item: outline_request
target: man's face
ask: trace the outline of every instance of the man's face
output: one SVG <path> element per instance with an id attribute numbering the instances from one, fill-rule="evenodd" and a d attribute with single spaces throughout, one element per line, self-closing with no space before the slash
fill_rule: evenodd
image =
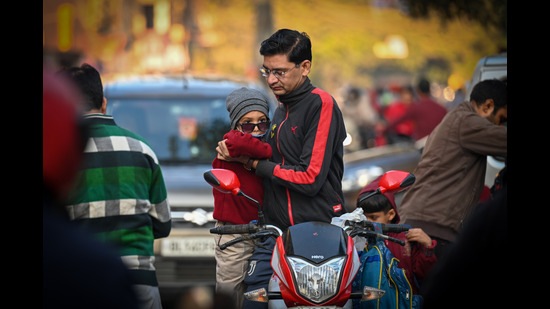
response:
<path id="1" fill-rule="evenodd" d="M 484 118 L 497 125 L 504 125 L 507 121 L 507 106 L 497 109 L 495 109 L 494 101 L 492 99 L 488 99 L 484 102 L 478 106 L 474 103 L 472 103 L 474 108 L 479 115 Z"/>
<path id="2" fill-rule="evenodd" d="M 488 117 L 489 120 L 493 123 L 497 125 L 505 125 L 505 124 L 507 121 L 507 108 L 506 106 L 497 110 Z"/>
<path id="3" fill-rule="evenodd" d="M 298 64 L 288 61 L 287 56 L 283 54 L 270 56 L 264 56 L 263 67 L 267 73 L 266 82 L 275 95 L 278 96 L 287 94 L 293 91 L 301 85 L 305 81 L 305 77 L 309 74 L 310 64 L 310 60 L 305 60 Z"/>

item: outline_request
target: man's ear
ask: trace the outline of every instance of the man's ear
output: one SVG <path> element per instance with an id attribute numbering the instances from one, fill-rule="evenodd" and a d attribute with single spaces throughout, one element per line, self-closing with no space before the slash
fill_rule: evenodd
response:
<path id="1" fill-rule="evenodd" d="M 100 111 L 101 111 L 102 114 L 106 114 L 107 102 L 107 100 L 104 96 L 103 99 Z"/>
<path id="2" fill-rule="evenodd" d="M 479 111 L 481 116 L 485 118 L 489 117 L 492 114 L 495 107 L 493 99 L 488 99 L 480 106 Z"/>
<path id="3" fill-rule="evenodd" d="M 302 76 L 306 76 L 310 73 L 311 65 L 311 61 L 307 60 L 304 60 L 300 65 L 303 70 L 302 72 Z"/>

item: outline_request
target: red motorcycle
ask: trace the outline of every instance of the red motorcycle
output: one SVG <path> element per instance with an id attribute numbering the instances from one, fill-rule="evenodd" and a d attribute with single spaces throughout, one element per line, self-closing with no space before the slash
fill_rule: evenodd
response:
<path id="1" fill-rule="evenodd" d="M 400 240 L 389 237 L 384 233 L 406 231 L 411 227 L 401 224 L 383 224 L 369 221 L 355 222 L 346 220 L 344 228 L 334 224 L 313 221 L 292 225 L 284 232 L 275 226 L 265 224 L 261 204 L 241 190 L 239 180 L 233 171 L 222 169 L 212 169 L 204 173 L 204 179 L 217 190 L 225 193 L 242 196 L 258 204 L 259 219 L 248 224 L 236 225 L 228 225 L 212 228 L 210 232 L 216 234 L 241 234 L 243 235 L 219 246 L 222 250 L 240 241 L 268 237 L 276 237 L 276 242 L 271 262 L 273 273 L 268 290 L 260 289 L 245 293 L 246 298 L 254 301 L 269 302 L 269 308 L 351 308 L 353 299 L 367 301 L 382 297 L 386 291 L 365 285 L 359 292 L 352 291 L 352 283 L 360 267 L 360 261 L 352 237 L 361 236 L 372 239 L 388 239 L 400 242 Z M 374 194 L 392 190 L 397 190 L 409 185 L 412 174 L 399 171 L 389 171 L 380 179 L 380 186 Z"/>

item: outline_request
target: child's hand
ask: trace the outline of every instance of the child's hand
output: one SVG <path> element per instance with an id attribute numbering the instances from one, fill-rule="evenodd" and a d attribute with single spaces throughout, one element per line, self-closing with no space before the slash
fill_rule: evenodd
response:
<path id="1" fill-rule="evenodd" d="M 421 244 L 425 247 L 430 247 L 432 244 L 432 239 L 420 228 L 410 228 L 406 234 L 407 240 L 411 242 L 417 242 Z"/>
<path id="2" fill-rule="evenodd" d="M 239 162 L 244 164 L 248 161 L 249 157 L 247 156 L 241 156 L 234 158 L 230 156 L 229 151 L 226 144 L 226 140 L 225 139 L 223 140 L 218 142 L 218 146 L 216 147 L 217 157 L 220 160 L 231 162 Z"/>
<path id="3" fill-rule="evenodd" d="M 218 142 L 218 146 L 216 147 L 217 157 L 220 160 L 231 162 L 236 160 L 230 156 L 229 151 L 226 144 L 226 139 L 223 140 Z"/>

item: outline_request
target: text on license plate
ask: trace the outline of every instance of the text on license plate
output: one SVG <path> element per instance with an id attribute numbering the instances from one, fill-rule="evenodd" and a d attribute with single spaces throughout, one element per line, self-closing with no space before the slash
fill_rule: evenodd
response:
<path id="1" fill-rule="evenodd" d="M 215 248 L 215 242 L 213 237 L 209 236 L 195 236 L 191 237 L 174 237 L 163 239 L 161 241 L 161 245 L 160 252 L 161 256 L 172 257 L 180 257 L 184 256 L 189 257 L 214 256 Z"/>

